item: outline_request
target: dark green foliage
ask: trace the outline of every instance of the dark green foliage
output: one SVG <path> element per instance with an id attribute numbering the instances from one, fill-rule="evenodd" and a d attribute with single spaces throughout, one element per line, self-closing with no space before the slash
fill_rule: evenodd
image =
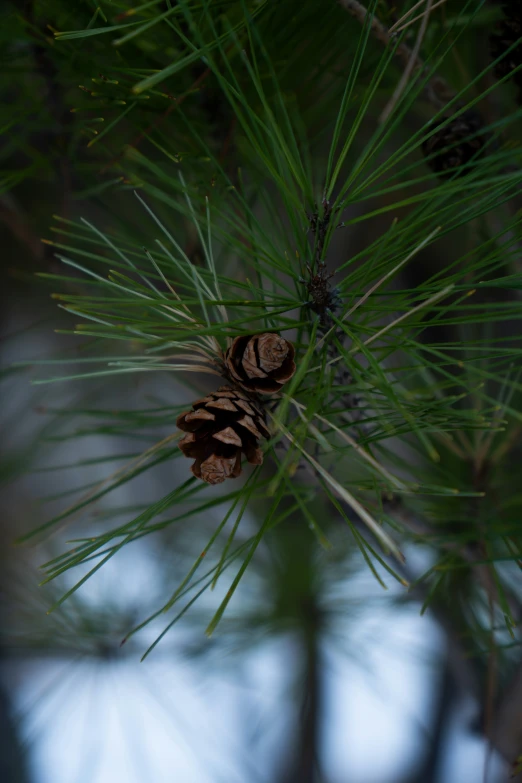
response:
<path id="1" fill-rule="evenodd" d="M 150 617 L 144 617 L 129 636 L 166 612 L 165 633 L 218 581 L 228 588 L 207 619 L 209 634 L 216 628 L 248 567 L 258 568 L 260 553 L 275 529 L 297 518 L 309 528 L 314 551 L 328 548 L 341 526 L 380 584 L 390 579 L 422 586 L 425 608 L 448 606 L 472 653 L 484 661 L 489 633 L 509 671 L 519 639 L 513 607 L 520 605 L 521 497 L 517 487 L 522 415 L 520 146 L 521 118 L 491 74 L 505 76 L 515 68 L 513 56 L 493 67 L 484 45 L 495 9 L 482 2 L 452 2 L 433 12 L 421 46 L 422 61 L 391 100 L 405 67 L 398 41 L 385 47 L 377 28 L 336 2 L 224 2 L 75 3 L 54 1 L 3 11 L 4 89 L 13 105 L 5 117 L 4 188 L 25 205 L 33 188 L 49 188 L 46 241 L 55 265 L 41 272 L 70 316 L 71 354 L 41 360 L 35 384 L 74 380 L 87 389 L 94 378 L 115 389 L 136 376 L 157 378 L 158 390 L 137 408 L 85 404 L 73 412 L 54 411 L 60 436 L 80 444 L 84 433 L 125 434 L 137 444 L 125 463 L 47 519 L 34 519 L 36 532 L 51 531 L 165 462 L 172 466 L 172 483 L 149 505 L 103 509 L 92 530 L 87 521 L 68 549 L 45 565 L 48 580 L 80 565 L 92 569 L 56 603 L 60 603 L 126 544 L 166 529 L 201 529 L 207 543 L 195 542 L 188 574 Z M 264 467 L 245 468 L 246 480 L 227 481 L 222 495 L 193 478 L 177 446 L 176 415 L 222 383 L 216 368 L 232 337 L 266 331 L 280 332 L 296 345 L 296 373 L 265 409 L 271 437 L 264 444 Z M 429 554 L 427 573 L 406 573 L 402 562 L 417 545 Z M 367 4 L 384 28 L 393 22 L 381 3 Z M 214 510 L 222 519 L 210 532 L 204 522 Z M 506 27 L 495 44 L 498 58 L 507 45 Z M 282 594 L 276 595 L 279 616 L 290 611 Z M 255 525 L 245 529 L 245 512 L 255 514 Z M 400 44 L 414 46 L 406 32 Z"/>
<path id="2" fill-rule="evenodd" d="M 498 23 L 496 31 L 491 36 L 490 41 L 492 58 L 496 61 L 495 68 L 495 75 L 500 79 L 510 76 L 519 89 L 520 96 L 522 96 L 522 7 L 520 3 L 513 0 L 502 4 L 504 18 Z"/>

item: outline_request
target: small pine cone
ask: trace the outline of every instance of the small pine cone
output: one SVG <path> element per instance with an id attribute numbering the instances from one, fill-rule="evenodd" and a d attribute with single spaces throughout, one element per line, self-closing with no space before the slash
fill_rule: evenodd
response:
<path id="1" fill-rule="evenodd" d="M 455 172 L 451 171 L 470 162 L 474 157 L 481 154 L 486 141 L 485 135 L 477 135 L 483 126 L 482 120 L 479 114 L 469 109 L 450 122 L 446 126 L 435 131 L 423 144 L 423 152 L 426 157 L 433 156 L 427 163 L 439 176 L 444 177 L 452 176 Z M 441 124 L 449 118 L 446 116 L 441 119 Z"/>
<path id="2" fill-rule="evenodd" d="M 259 402 L 240 390 L 224 385 L 206 397 L 193 403 L 192 410 L 181 414 L 177 420 L 177 426 L 187 434 L 179 441 L 179 446 L 186 457 L 196 459 L 191 468 L 194 475 L 210 484 L 218 484 L 229 478 L 235 478 L 241 474 L 241 457 L 242 451 L 250 464 L 260 465 L 263 461 L 263 454 L 258 445 L 259 438 L 269 438 L 269 433 L 265 421 L 265 413 Z"/>
<path id="3" fill-rule="evenodd" d="M 508 54 L 495 65 L 495 75 L 499 79 L 509 75 L 518 67 L 522 65 L 522 4 L 519 0 L 516 4 L 504 4 L 503 8 L 506 16 L 497 26 L 495 31 L 490 37 L 490 52 L 492 59 L 496 60 L 504 54 L 513 46 L 518 43 Z M 513 76 L 516 84 L 522 88 L 522 69 Z"/>
<path id="4" fill-rule="evenodd" d="M 226 367 L 232 379 L 246 390 L 266 394 L 276 392 L 294 375 L 296 368 L 294 360 L 295 351 L 292 343 L 273 333 L 264 333 L 258 335 L 236 337 L 225 355 L 225 361 Z"/>
<path id="5" fill-rule="evenodd" d="M 504 14 L 509 17 L 522 17 L 522 8 L 519 0 L 500 0 L 500 5 L 502 8 Z"/>

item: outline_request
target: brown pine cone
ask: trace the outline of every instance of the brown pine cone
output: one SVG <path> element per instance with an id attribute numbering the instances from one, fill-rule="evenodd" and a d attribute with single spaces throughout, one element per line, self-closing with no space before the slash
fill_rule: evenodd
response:
<path id="1" fill-rule="evenodd" d="M 499 79 L 513 73 L 517 67 L 522 66 L 522 5 L 519 1 L 516 8 L 505 4 L 504 9 L 506 16 L 497 26 L 494 33 L 490 37 L 490 49 L 491 57 L 496 60 L 511 49 L 508 54 L 495 65 L 495 75 Z M 512 75 L 517 86 L 522 87 L 522 69 Z"/>
<path id="2" fill-rule="evenodd" d="M 177 420 L 177 426 L 188 434 L 180 440 L 179 445 L 185 456 L 196 459 L 191 468 L 194 475 L 210 484 L 218 484 L 229 478 L 235 478 L 241 474 L 241 453 L 243 452 L 250 464 L 260 465 L 263 461 L 263 454 L 258 445 L 259 438 L 269 438 L 269 433 L 265 421 L 265 413 L 259 402 L 240 390 L 224 385 L 216 391 L 193 403 L 192 410 L 181 414 Z"/>
<path id="3" fill-rule="evenodd" d="M 521 5 L 520 0 L 500 0 L 500 3 L 498 3 L 502 8 L 503 12 L 507 17 L 512 18 L 522 18 L 522 9 Z"/>
<path id="4" fill-rule="evenodd" d="M 431 158 L 426 163 L 442 178 L 451 176 L 455 174 L 455 169 L 468 163 L 477 156 L 481 154 L 486 141 L 485 136 L 477 134 L 483 126 L 481 116 L 475 111 L 467 110 L 442 128 L 438 129 L 424 142 L 422 147 L 424 155 Z M 448 119 L 448 116 L 441 118 L 440 125 Z"/>
<path id="5" fill-rule="evenodd" d="M 225 364 L 232 379 L 246 390 L 265 394 L 279 391 L 283 385 L 294 375 L 296 368 L 294 360 L 295 351 L 292 343 L 273 333 L 264 333 L 257 335 L 236 337 L 225 355 Z"/>

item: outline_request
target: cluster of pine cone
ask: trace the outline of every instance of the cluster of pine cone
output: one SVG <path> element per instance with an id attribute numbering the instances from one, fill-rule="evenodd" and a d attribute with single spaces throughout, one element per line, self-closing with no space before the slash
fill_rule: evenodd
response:
<path id="1" fill-rule="evenodd" d="M 427 159 L 427 163 L 439 177 L 444 178 L 454 175 L 459 167 L 464 167 L 472 161 L 477 159 L 482 153 L 487 138 L 480 132 L 483 126 L 482 119 L 478 113 L 472 110 L 466 110 L 442 127 L 441 126 L 449 119 L 447 115 L 443 117 L 434 132 L 423 144 L 423 152 Z M 466 173 L 464 168 L 458 174 Z"/>
<path id="2" fill-rule="evenodd" d="M 511 74 L 513 79 L 519 90 L 519 101 L 522 102 L 522 70 L 515 71 L 517 67 L 522 66 L 522 0 L 502 0 L 501 5 L 504 13 L 504 17 L 497 27 L 496 31 L 490 36 L 490 54 L 495 61 L 513 47 L 515 47 L 495 65 L 495 75 L 500 79 Z"/>
<path id="3" fill-rule="evenodd" d="M 193 403 L 191 410 L 183 413 L 177 418 L 177 427 L 187 433 L 180 441 L 179 446 L 185 456 L 195 460 L 191 467 L 192 474 L 210 484 L 217 484 L 240 475 L 242 453 L 250 464 L 263 464 L 263 454 L 259 446 L 260 439 L 269 437 L 264 408 L 259 395 L 277 392 L 295 374 L 294 345 L 275 333 L 264 333 L 257 335 L 236 337 L 224 357 L 224 372 L 231 381 L 231 385 L 224 386 Z"/>
<path id="4" fill-rule="evenodd" d="M 481 116 L 475 111 L 468 110 L 453 118 L 448 115 L 443 117 L 432 135 L 423 144 L 423 152 L 427 159 L 427 163 L 440 178 L 466 173 L 467 165 L 476 160 L 483 154 L 487 136 L 482 133 L 483 123 Z M 504 13 L 504 17 L 490 36 L 490 54 L 494 61 L 501 58 L 494 68 L 495 76 L 500 79 L 510 75 L 519 89 L 519 100 L 522 104 L 522 68 L 517 71 L 522 65 L 522 0 L 501 0 L 500 5 Z"/>

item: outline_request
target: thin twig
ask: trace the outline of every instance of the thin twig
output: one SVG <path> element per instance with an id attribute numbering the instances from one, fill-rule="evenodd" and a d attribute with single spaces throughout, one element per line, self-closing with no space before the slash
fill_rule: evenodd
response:
<path id="1" fill-rule="evenodd" d="M 353 511 L 367 526 L 372 532 L 384 549 L 392 553 L 400 563 L 406 562 L 404 556 L 395 542 L 381 527 L 364 506 L 321 465 L 304 448 L 280 422 L 277 422 L 277 426 L 282 433 L 301 453 L 304 458 L 314 469 L 316 473 L 322 476 L 336 495 L 353 510 Z M 270 418 L 275 422 L 275 418 L 268 410 L 267 412 Z"/>
<path id="2" fill-rule="evenodd" d="M 409 317 L 448 295 L 456 287 L 453 283 L 438 292 L 431 297 L 425 300 L 415 307 L 409 310 L 385 326 L 365 340 L 361 345 L 367 346 L 379 338 Z M 342 360 L 344 356 L 339 356 L 326 363 L 328 367 Z M 348 352 L 350 354 L 356 354 L 361 350 L 357 345 L 353 345 Z"/>
<path id="3" fill-rule="evenodd" d="M 322 422 L 335 431 L 347 443 L 379 472 L 392 484 L 399 490 L 408 490 L 407 485 L 391 473 L 380 463 L 376 460 L 355 440 L 329 420 L 318 414 L 314 414 L 314 418 Z M 290 396 L 289 401 L 297 408 L 301 410 L 306 410 L 306 407 Z"/>
<path id="4" fill-rule="evenodd" d="M 347 312 L 341 319 L 343 321 L 347 320 L 372 294 L 410 260 L 422 249 L 428 244 L 441 229 L 440 225 L 415 247 L 410 253 L 383 276 L 365 292 Z M 328 336 L 334 331 L 335 327 L 331 327 L 318 341 L 316 345 L 316 350 L 318 350 Z"/>
<path id="5" fill-rule="evenodd" d="M 427 0 L 426 6 L 415 44 L 407 64 L 396 88 L 390 100 L 382 112 L 379 120 L 381 124 L 386 121 L 394 109 L 401 97 L 406 87 L 417 62 L 420 49 L 427 27 L 433 0 Z"/>
<path id="6" fill-rule="evenodd" d="M 385 46 L 395 47 L 395 55 L 401 59 L 406 69 L 412 57 L 412 49 L 402 42 L 396 45 L 393 37 L 390 32 L 374 15 L 370 24 L 371 33 Z M 448 99 L 454 97 L 454 92 L 442 78 L 438 76 L 430 79 L 424 87 L 426 98 L 439 110 L 443 108 Z M 363 25 L 367 22 L 368 10 L 357 0 L 338 0 L 339 4 Z M 425 68 L 424 61 L 417 55 L 414 61 L 414 66 L 421 71 Z"/>
<path id="7" fill-rule="evenodd" d="M 423 17 L 424 13 L 420 14 L 412 19 L 407 18 L 418 8 L 423 5 L 425 0 L 421 0 L 417 3 L 403 15 L 403 17 L 393 24 L 389 31 L 390 34 L 394 34 L 402 32 L 415 22 Z M 440 0 L 432 6 L 431 10 L 433 10 L 448 1 L 446 0 Z"/>
<path id="8" fill-rule="evenodd" d="M 436 294 L 422 302 L 393 321 L 365 340 L 363 344 L 366 346 L 373 342 L 407 318 L 448 295 L 455 288 L 454 283 L 437 292 Z M 359 350 L 356 346 L 349 351 L 352 353 Z"/>

